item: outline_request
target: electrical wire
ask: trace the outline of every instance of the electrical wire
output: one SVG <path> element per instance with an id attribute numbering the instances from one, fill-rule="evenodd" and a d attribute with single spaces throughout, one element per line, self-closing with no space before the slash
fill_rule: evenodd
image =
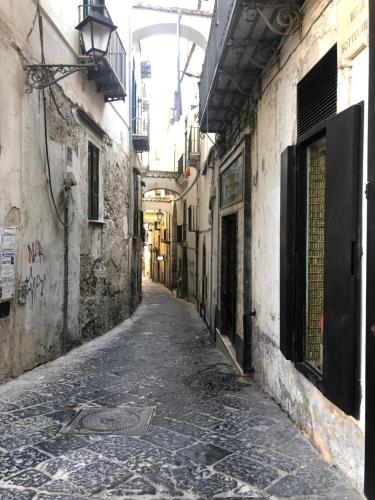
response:
<path id="1" fill-rule="evenodd" d="M 26 40 L 28 40 L 32 33 L 34 29 L 36 21 L 37 21 L 39 13 L 39 6 L 40 0 L 38 0 L 37 3 L 36 11 L 34 17 L 33 22 L 32 20 L 32 25 L 26 37 Z"/>
<path id="2" fill-rule="evenodd" d="M 175 202 L 180 200 L 184 198 L 191 190 L 197 182 L 200 175 L 200 170 L 198 170 L 196 175 L 191 185 L 178 197 L 171 201 Z"/>
<path id="3" fill-rule="evenodd" d="M 53 191 L 52 184 L 52 180 L 50 160 L 48 141 L 48 134 L 47 111 L 47 105 L 46 100 L 45 89 L 42 89 L 43 114 L 44 128 L 45 150 L 48 178 L 49 189 L 53 205 L 57 218 L 64 228 L 69 228 L 73 222 L 74 218 L 74 211 L 70 224 L 66 225 L 64 221 L 61 217 L 56 203 Z M 42 17 L 40 13 L 40 4 L 38 3 L 37 9 L 39 20 L 39 32 L 40 40 L 41 56 L 42 64 L 45 64 L 44 45 L 43 32 Z"/>
<path id="4" fill-rule="evenodd" d="M 55 105 L 56 109 L 61 117 L 63 119 L 68 122 L 75 118 L 74 117 L 73 113 L 71 113 L 70 117 L 67 117 L 62 114 L 59 107 L 54 93 L 52 89 L 52 87 L 50 87 L 49 90 L 50 90 L 50 94 L 52 98 L 52 100 Z"/>
<path id="5" fill-rule="evenodd" d="M 51 170 L 49 154 L 48 139 L 47 113 L 46 108 L 47 104 L 46 103 L 46 98 L 44 89 L 42 89 L 43 99 L 43 108 L 44 128 L 45 150 L 47 167 L 48 175 L 48 181 L 51 198 L 57 217 L 60 223 L 65 227 L 66 227 L 65 223 L 61 217 L 57 207 L 52 187 L 51 176 Z"/>

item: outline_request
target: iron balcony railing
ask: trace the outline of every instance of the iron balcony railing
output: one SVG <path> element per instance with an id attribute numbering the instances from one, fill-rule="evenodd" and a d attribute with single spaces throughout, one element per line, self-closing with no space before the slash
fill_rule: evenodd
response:
<path id="1" fill-rule="evenodd" d="M 134 125 L 133 130 L 136 135 L 140 135 L 149 136 L 150 121 L 149 118 L 149 103 L 147 99 L 140 99 L 140 104 L 138 107 L 138 115 L 134 119 Z"/>
<path id="2" fill-rule="evenodd" d="M 111 36 L 108 51 L 105 58 L 117 79 L 123 88 L 125 95 L 126 85 L 126 51 L 116 30 Z M 79 6 L 79 23 L 88 15 L 94 12 L 98 12 L 108 18 L 113 23 L 112 19 L 105 5 L 98 5 L 93 1 L 88 1 L 87 3 Z"/>
<path id="3" fill-rule="evenodd" d="M 133 141 L 133 145 L 136 151 L 140 152 L 149 151 L 150 122 L 149 107 L 149 103 L 147 99 L 139 99 L 137 109 L 137 116 L 133 118 L 133 130 L 132 135 Z"/>
<path id="4" fill-rule="evenodd" d="M 205 112 L 209 97 L 212 83 L 214 79 L 220 58 L 221 57 L 235 6 L 241 0 L 216 0 L 212 20 L 205 58 L 201 75 L 200 86 L 199 115 L 201 124 Z"/>

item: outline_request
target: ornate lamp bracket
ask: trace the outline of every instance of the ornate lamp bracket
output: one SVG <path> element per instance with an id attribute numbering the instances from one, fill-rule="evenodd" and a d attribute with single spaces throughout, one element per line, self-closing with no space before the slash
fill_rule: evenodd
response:
<path id="1" fill-rule="evenodd" d="M 85 71 L 97 68 L 100 64 L 96 62 L 89 62 L 80 64 L 66 65 L 59 64 L 57 65 L 51 65 L 45 64 L 33 65 L 25 64 L 24 69 L 26 73 L 25 78 L 25 93 L 31 93 L 34 89 L 39 90 L 43 89 L 78 71 Z"/>
<path id="2" fill-rule="evenodd" d="M 299 30 L 301 22 L 301 15 L 298 8 L 285 4 L 275 4 L 267 3 L 267 4 L 255 2 L 244 2 L 244 18 L 247 22 L 251 23 L 255 22 L 258 16 L 261 18 L 269 30 L 273 33 L 280 36 L 291 36 Z M 267 8 L 273 8 L 278 10 L 273 25 L 262 10 Z"/>

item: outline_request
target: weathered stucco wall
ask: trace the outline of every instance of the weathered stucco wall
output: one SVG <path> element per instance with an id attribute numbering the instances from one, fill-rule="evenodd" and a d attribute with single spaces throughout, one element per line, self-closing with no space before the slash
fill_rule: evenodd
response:
<path id="1" fill-rule="evenodd" d="M 305 13 L 302 33 L 291 38 L 284 46 L 279 62 L 263 80 L 263 92 L 257 108 L 257 125 L 252 141 L 252 241 L 253 245 L 252 258 L 253 279 L 252 283 L 253 305 L 257 313 L 253 323 L 253 355 L 255 376 L 309 436 L 326 460 L 339 466 L 350 478 L 359 490 L 363 490 L 363 403 L 361 410 L 362 419 L 358 421 L 346 415 L 331 403 L 289 362 L 284 359 L 279 349 L 279 282 L 280 154 L 288 146 L 296 143 L 296 101 L 297 83 L 337 41 L 337 2 L 311 1 Z M 354 59 L 352 68 L 338 68 L 338 111 L 367 98 L 365 84 L 368 55 L 366 49 Z"/>
<path id="2" fill-rule="evenodd" d="M 128 159 L 124 151 L 116 151 L 115 145 L 101 147 L 101 165 L 103 174 L 101 187 L 103 192 L 102 205 L 100 209 L 100 218 L 103 223 L 82 223 L 81 230 L 80 275 L 80 310 L 79 314 L 80 336 L 84 339 L 91 338 L 106 331 L 130 315 L 130 286 L 128 270 L 128 241 L 127 228 L 128 194 L 127 174 L 128 168 Z M 84 208 L 87 198 L 87 189 L 81 189 L 82 204 Z M 82 163 L 87 164 L 87 148 L 82 146 Z M 81 180 L 83 186 L 87 186 L 87 171 L 83 170 Z"/>
<path id="3" fill-rule="evenodd" d="M 73 173 L 78 184 L 72 188 L 69 203 L 69 279 L 67 347 L 77 344 L 109 329 L 128 316 L 140 297 L 131 293 L 129 261 L 129 198 L 131 191 L 129 180 L 130 139 L 128 126 L 129 110 L 128 103 L 106 104 L 93 83 L 83 73 L 70 76 L 53 89 L 56 106 L 49 90 L 45 90 L 48 139 L 52 189 L 59 216 L 63 218 L 62 197 L 65 176 Z M 24 74 L 21 55 L 29 61 L 40 61 L 40 44 L 37 21 L 31 33 L 37 3 L 31 0 L 19 2 L 4 0 L 0 7 L 0 54 L 3 69 L 0 78 L 0 185 L 0 227 L 15 226 L 17 230 L 16 274 L 16 292 L 19 284 L 26 284 L 26 305 L 18 305 L 17 296 L 12 300 L 9 317 L 0 319 L 0 381 L 19 374 L 62 353 L 63 345 L 64 265 L 64 229 L 56 214 L 49 188 L 44 133 L 43 94 L 37 91 L 26 95 L 24 91 Z M 78 50 L 78 38 L 74 26 L 78 23 L 76 2 L 65 2 L 63 12 L 55 1 L 41 0 L 46 61 L 75 63 Z M 100 224 L 88 223 L 88 170 L 87 155 L 88 141 L 94 143 L 100 150 Z M 90 119 L 83 122 L 73 109 L 79 106 Z M 139 261 L 139 250 L 135 242 L 134 260 Z M 137 154 L 132 154 L 132 165 L 137 165 Z M 91 120 L 101 127 L 89 126 Z"/>

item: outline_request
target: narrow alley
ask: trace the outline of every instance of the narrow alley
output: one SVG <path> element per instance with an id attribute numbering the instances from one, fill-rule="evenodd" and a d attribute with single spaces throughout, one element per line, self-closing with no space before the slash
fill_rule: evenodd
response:
<path id="1" fill-rule="evenodd" d="M 162 285 L 145 281 L 143 303 L 132 317 L 107 334 L 82 346 L 67 355 L 0 386 L 0 500 L 66 500 L 94 498 L 200 498 L 273 498 L 354 500 L 361 498 L 348 485 L 341 474 L 326 464 L 287 416 L 251 379 L 235 375 L 224 356 L 216 347 L 205 325 L 192 304 L 178 299 Z"/>

